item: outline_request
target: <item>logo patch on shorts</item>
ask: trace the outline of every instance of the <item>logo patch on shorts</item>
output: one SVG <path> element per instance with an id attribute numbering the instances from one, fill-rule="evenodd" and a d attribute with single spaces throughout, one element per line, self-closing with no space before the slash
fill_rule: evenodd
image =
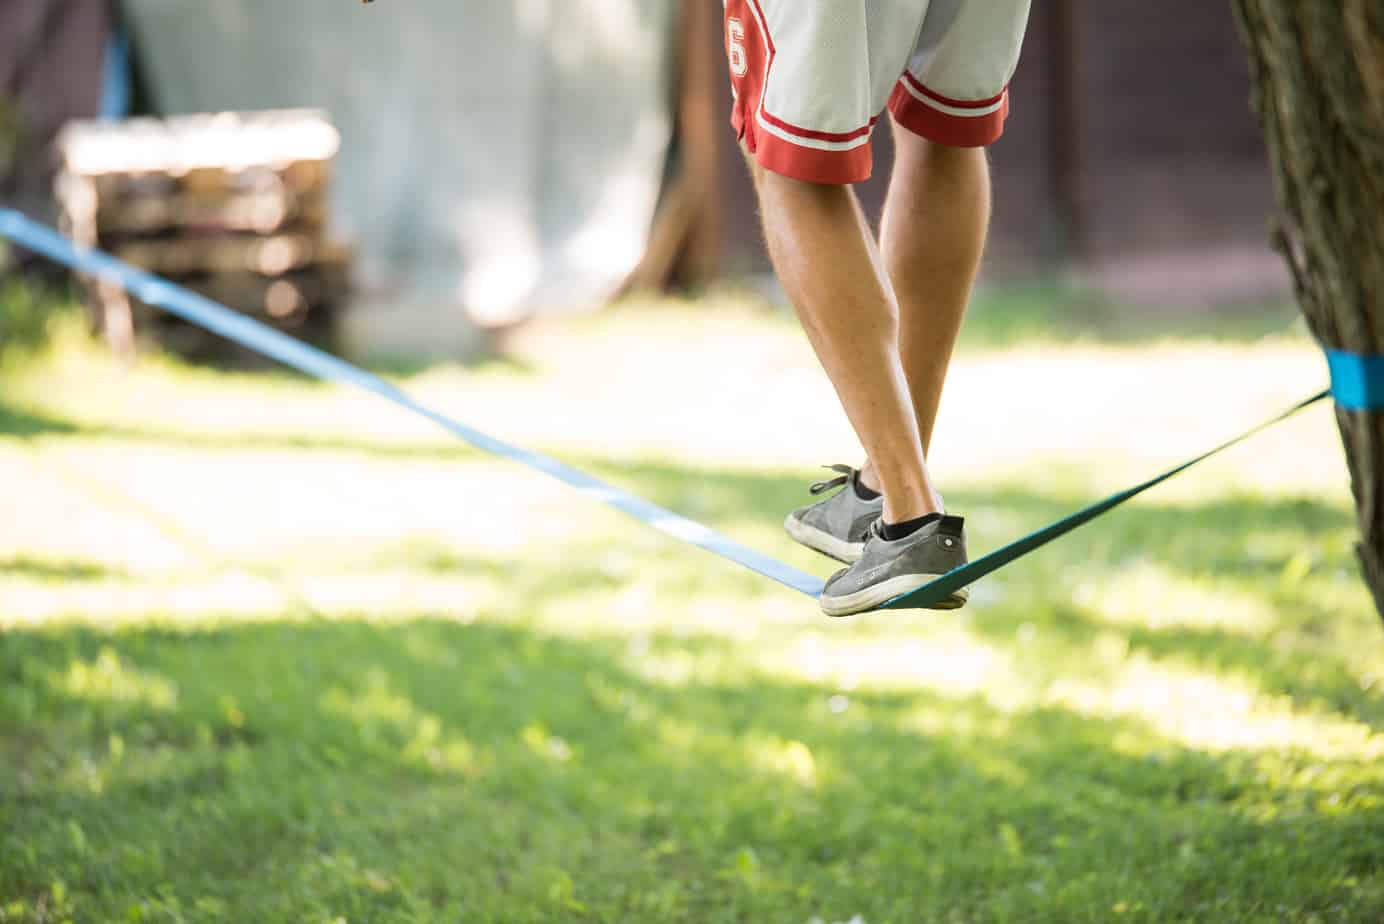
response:
<path id="1" fill-rule="evenodd" d="M 737 77 L 744 77 L 748 72 L 748 58 L 745 46 L 745 31 L 742 20 L 732 17 L 727 19 L 727 45 L 730 67 L 733 75 Z"/>

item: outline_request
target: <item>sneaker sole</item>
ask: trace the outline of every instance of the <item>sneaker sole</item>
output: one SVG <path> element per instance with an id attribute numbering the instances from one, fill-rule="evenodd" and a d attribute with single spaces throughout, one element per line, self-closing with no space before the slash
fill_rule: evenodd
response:
<path id="1" fill-rule="evenodd" d="M 821 596 L 820 603 L 823 612 L 829 617 L 843 617 L 877 609 L 889 601 L 919 589 L 942 575 L 914 574 L 895 577 L 850 594 L 835 597 Z M 955 592 L 948 598 L 927 608 L 937 610 L 953 610 L 963 607 L 968 599 L 968 591 L 964 588 Z"/>
<path id="2" fill-rule="evenodd" d="M 784 522 L 784 528 L 791 538 L 803 545 L 838 561 L 848 564 L 852 564 L 859 560 L 863 552 L 864 543 L 850 543 L 800 521 L 790 514 Z"/>

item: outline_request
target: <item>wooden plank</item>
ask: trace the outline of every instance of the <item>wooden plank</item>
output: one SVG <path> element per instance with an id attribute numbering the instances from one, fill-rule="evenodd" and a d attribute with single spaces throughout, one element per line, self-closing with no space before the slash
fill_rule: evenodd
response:
<path id="1" fill-rule="evenodd" d="M 165 196 L 128 197 L 102 201 L 98 204 L 97 225 L 100 234 L 153 234 L 170 232 L 180 228 L 214 229 L 272 234 L 290 229 L 310 233 L 321 230 L 328 214 L 325 191 L 295 193 L 283 187 L 260 192 L 237 193 L 215 198 L 182 193 Z"/>
<path id="2" fill-rule="evenodd" d="M 135 119 L 118 122 L 83 121 L 69 124 L 58 138 L 58 150 L 68 169 L 86 175 L 121 174 L 161 174 L 175 176 L 217 168 L 229 173 L 264 164 L 281 170 L 299 162 L 329 162 L 339 150 L 340 135 L 323 113 L 311 110 L 278 110 L 252 113 L 222 113 L 171 117 L 167 119 Z"/>
<path id="3" fill-rule="evenodd" d="M 300 307 L 340 302 L 349 291 L 349 283 L 344 267 L 325 264 L 273 277 L 247 272 L 213 274 L 183 281 L 187 287 L 216 301 L 239 310 L 261 314 L 271 317 L 282 317 L 293 313 Z"/>
<path id="4" fill-rule="evenodd" d="M 350 249 L 342 245 L 327 243 L 314 235 L 290 233 L 269 236 L 229 235 L 131 241 L 112 247 L 115 256 L 148 271 L 167 276 L 183 276 L 203 272 L 226 272 L 245 271 L 274 276 L 320 263 L 343 264 L 350 261 Z"/>

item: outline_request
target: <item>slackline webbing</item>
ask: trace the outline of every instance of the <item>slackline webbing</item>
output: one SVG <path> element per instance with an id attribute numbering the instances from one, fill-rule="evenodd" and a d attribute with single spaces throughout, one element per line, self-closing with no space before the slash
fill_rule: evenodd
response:
<path id="1" fill-rule="evenodd" d="M 388 381 L 173 283 L 136 268 L 98 250 L 79 246 L 59 233 L 12 210 L 0 209 L 0 235 L 75 271 L 118 285 L 136 298 L 310 376 L 360 388 L 434 422 L 473 447 L 545 473 L 589 497 L 617 509 L 667 535 L 741 565 L 797 591 L 816 598 L 823 588 L 822 580 L 740 544 L 703 525 L 655 505 L 548 456 L 491 437 L 421 403 Z M 1331 395 L 1329 390 L 1311 396 L 1284 412 L 1209 451 L 1133 487 L 1113 495 L 973 561 L 911 593 L 889 602 L 885 608 L 925 608 L 1079 527 L 1136 496 Z"/>
<path id="2" fill-rule="evenodd" d="M 1285 411 L 1230 440 L 1198 456 L 1172 468 L 1140 484 L 1112 495 L 952 571 L 912 593 L 889 602 L 884 608 L 925 607 L 945 599 L 957 590 L 1005 566 L 1205 460 L 1240 443 L 1331 395 L 1328 389 L 1302 401 Z"/>

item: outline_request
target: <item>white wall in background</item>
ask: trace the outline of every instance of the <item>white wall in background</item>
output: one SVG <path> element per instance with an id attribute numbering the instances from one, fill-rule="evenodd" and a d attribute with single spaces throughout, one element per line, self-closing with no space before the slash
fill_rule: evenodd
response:
<path id="1" fill-rule="evenodd" d="M 360 278 L 374 294 L 408 303 L 463 307 L 478 319 L 502 319 L 531 310 L 558 310 L 594 304 L 639 261 L 656 200 L 670 131 L 669 96 L 674 0 L 381 0 L 369 5 L 339 0 L 122 0 L 141 69 L 156 106 L 167 113 L 308 106 L 328 111 L 344 136 L 334 191 L 335 232 L 357 244 Z"/>

